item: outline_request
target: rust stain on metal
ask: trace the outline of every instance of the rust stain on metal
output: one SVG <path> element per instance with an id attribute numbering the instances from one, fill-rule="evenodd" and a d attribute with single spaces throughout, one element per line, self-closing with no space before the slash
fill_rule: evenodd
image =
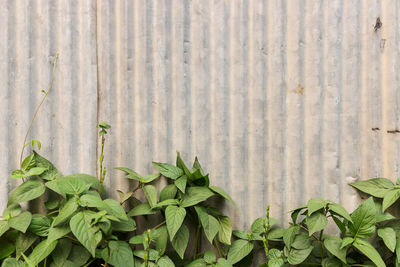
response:
<path id="1" fill-rule="evenodd" d="M 304 90 L 304 86 L 303 88 L 299 83 L 297 86 L 297 87 L 291 90 L 289 89 L 287 89 L 288 92 L 297 94 L 302 95 L 303 95 Z"/>

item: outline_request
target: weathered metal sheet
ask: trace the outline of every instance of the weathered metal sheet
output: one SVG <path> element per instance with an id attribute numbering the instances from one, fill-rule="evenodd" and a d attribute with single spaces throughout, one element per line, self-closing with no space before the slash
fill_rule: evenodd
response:
<path id="1" fill-rule="evenodd" d="M 0 107 L 0 146 L 3 150 L 0 154 L 0 209 L 5 207 L 7 194 L 18 182 L 7 178 L 18 162 L 18 154 L 33 111 L 50 79 L 51 63 L 56 52 L 60 53 L 54 88 L 39 115 L 31 135 L 44 143 L 42 154 L 53 160 L 62 173 L 83 172 L 95 174 L 97 149 L 96 124 L 102 119 L 112 125 L 105 152 L 109 174 L 106 182 L 111 192 L 133 186 L 111 167 L 127 166 L 144 173 L 152 171 L 151 160 L 174 162 L 176 149 L 190 162 L 197 155 L 210 174 L 212 182 L 230 193 L 239 205 L 225 208 L 234 219 L 234 227 L 248 227 L 252 220 L 263 214 L 267 204 L 271 204 L 274 216 L 287 223 L 287 211 L 306 202 L 310 197 L 321 197 L 342 203 L 351 211 L 359 201 L 357 193 L 346 184 L 355 180 L 383 176 L 395 180 L 399 174 L 400 153 L 399 82 L 400 22 L 398 1 L 288 0 L 237 0 L 85 1 L 9 1 L 0 2 Z M 382 20 L 382 28 L 374 29 L 377 17 Z"/>

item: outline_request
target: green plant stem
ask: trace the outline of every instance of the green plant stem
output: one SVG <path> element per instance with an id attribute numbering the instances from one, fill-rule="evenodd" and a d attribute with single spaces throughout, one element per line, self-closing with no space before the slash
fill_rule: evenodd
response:
<path id="1" fill-rule="evenodd" d="M 87 267 L 93 262 L 97 259 L 95 258 L 94 258 L 91 260 L 82 267 Z"/>
<path id="2" fill-rule="evenodd" d="M 51 77 L 51 81 L 47 91 L 45 93 L 41 101 L 37 107 L 34 113 L 34 115 L 29 125 L 28 129 L 24 138 L 23 145 L 21 150 L 19 164 L 22 169 L 22 163 L 23 153 L 26 146 L 26 141 L 29 134 L 33 125 L 33 123 L 35 120 L 37 116 L 39 110 L 46 98 L 49 93 L 53 87 L 54 82 L 54 78 L 57 60 L 58 60 L 59 54 L 57 53 L 54 60 L 53 65 Z"/>
<path id="3" fill-rule="evenodd" d="M 165 221 L 164 221 L 152 228 L 153 230 L 157 229 L 162 226 L 167 222 Z"/>
<path id="4" fill-rule="evenodd" d="M 100 176 L 99 191 L 99 195 L 101 193 L 102 185 L 105 177 L 104 176 L 103 169 L 104 149 L 105 138 L 103 134 L 102 136 L 101 145 L 101 151 L 99 163 L 100 165 Z"/>
<path id="5" fill-rule="evenodd" d="M 194 251 L 193 260 L 197 258 L 198 251 L 199 245 L 199 241 L 201 226 L 200 222 L 198 222 L 198 225 L 196 230 L 195 243 L 195 247 Z"/>
<path id="6" fill-rule="evenodd" d="M 217 250 L 218 255 L 220 258 L 223 257 L 219 247 L 219 244 L 216 238 L 214 238 L 214 243 Z"/>
<path id="7" fill-rule="evenodd" d="M 324 259 L 324 251 L 322 242 L 323 230 L 321 230 L 319 240 L 320 247 L 321 259 Z"/>
<path id="8" fill-rule="evenodd" d="M 65 236 L 65 237 L 73 241 L 78 244 L 81 244 L 78 240 L 70 236 L 66 235 Z"/>
<path id="9" fill-rule="evenodd" d="M 59 210 L 55 210 L 50 212 L 45 216 L 48 216 L 56 213 L 60 211 Z"/>
<path id="10" fill-rule="evenodd" d="M 144 258 L 145 262 L 145 267 L 148 267 L 149 258 L 150 250 L 150 234 L 151 230 L 149 229 L 148 229 L 146 234 L 145 243 L 145 249 L 146 253 Z"/>

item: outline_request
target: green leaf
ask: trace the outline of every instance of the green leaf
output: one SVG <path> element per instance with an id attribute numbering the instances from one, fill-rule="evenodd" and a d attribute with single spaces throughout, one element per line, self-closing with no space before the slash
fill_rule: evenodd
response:
<path id="1" fill-rule="evenodd" d="M 189 238 L 189 231 L 185 224 L 182 224 L 181 226 L 175 235 L 171 243 L 173 247 L 177 253 L 180 257 L 182 259 L 184 258 L 184 254 L 188 244 Z"/>
<path id="2" fill-rule="evenodd" d="M 61 238 L 67 234 L 71 232 L 71 230 L 69 226 L 67 225 L 59 227 L 52 227 L 49 229 L 48 238 L 48 242 L 53 242 L 51 241 L 57 240 Z"/>
<path id="3" fill-rule="evenodd" d="M 248 255 L 252 250 L 254 245 L 250 242 L 245 240 L 237 240 L 233 242 L 231 247 L 230 248 L 227 256 L 227 260 L 232 264 L 234 264 L 238 262 Z"/>
<path id="4" fill-rule="evenodd" d="M 217 186 L 209 186 L 209 187 L 211 190 L 219 195 L 229 201 L 232 205 L 236 206 L 236 205 L 232 198 L 221 188 Z"/>
<path id="5" fill-rule="evenodd" d="M 395 217 L 388 212 L 382 212 L 382 204 L 380 202 L 376 201 L 374 201 L 376 213 L 376 221 L 377 223 L 389 220 L 395 219 Z"/>
<path id="6" fill-rule="evenodd" d="M 174 183 L 179 190 L 183 193 L 185 193 L 186 186 L 187 180 L 187 179 L 186 175 L 184 175 L 174 181 Z"/>
<path id="7" fill-rule="evenodd" d="M 200 206 L 195 206 L 196 213 L 197 213 L 202 226 L 205 234 L 210 243 L 212 244 L 214 237 L 215 237 L 219 230 L 219 223 L 217 219 L 207 213 L 205 208 Z"/>
<path id="8" fill-rule="evenodd" d="M 341 248 L 342 240 L 340 237 L 334 236 L 328 236 L 328 237 L 324 239 L 324 245 L 329 252 L 345 263 L 347 263 L 346 258 L 347 249 L 345 248 Z"/>
<path id="9" fill-rule="evenodd" d="M 18 204 L 14 204 L 9 206 L 4 210 L 2 218 L 3 217 L 5 220 L 9 220 L 10 218 L 18 216 L 21 212 L 21 206 Z"/>
<path id="10" fill-rule="evenodd" d="M 295 238 L 295 236 L 300 229 L 300 227 L 298 226 L 290 226 L 287 230 L 286 228 L 283 235 L 283 239 L 285 244 L 289 249 Z"/>
<path id="11" fill-rule="evenodd" d="M 11 255 L 15 250 L 15 246 L 10 242 L 6 240 L 2 239 L 1 241 L 0 239 L 0 260 L 1 260 Z"/>
<path id="12" fill-rule="evenodd" d="M 98 128 L 106 129 L 110 129 L 112 127 L 106 122 L 103 121 L 98 124 Z"/>
<path id="13" fill-rule="evenodd" d="M 251 228 L 251 232 L 256 234 L 260 234 L 264 232 L 265 231 L 264 226 L 264 220 L 267 224 L 267 218 L 265 217 L 262 217 L 258 218 L 252 223 Z M 279 223 L 279 220 L 275 219 L 270 217 L 269 219 L 269 223 L 270 227 L 277 223 Z"/>
<path id="14" fill-rule="evenodd" d="M 2 267 L 23 267 L 24 265 L 24 263 L 23 262 L 18 260 L 14 258 L 8 258 L 4 260 L 1 266 Z"/>
<path id="15" fill-rule="evenodd" d="M 91 194 L 84 194 L 86 195 L 82 195 L 79 199 L 79 204 L 84 207 L 87 207 L 96 208 L 100 210 L 104 210 L 105 209 L 105 205 L 103 202 L 103 201 L 99 195 Z"/>
<path id="16" fill-rule="evenodd" d="M 160 258 L 157 262 L 158 267 L 175 267 L 175 265 L 172 261 L 168 256 L 164 256 Z"/>
<path id="17" fill-rule="evenodd" d="M 395 249 L 396 253 L 396 257 L 397 259 L 396 258 L 397 263 L 396 265 L 397 267 L 400 262 L 400 239 L 398 238 L 397 237 L 396 243 L 396 247 Z"/>
<path id="18" fill-rule="evenodd" d="M 68 179 L 77 179 L 82 180 L 85 184 L 90 186 L 90 188 L 92 188 L 96 190 L 98 190 L 100 183 L 98 178 L 94 176 L 88 174 L 84 174 L 81 173 L 77 174 L 73 174 L 66 176 L 62 177 L 63 179 L 67 178 Z"/>
<path id="19" fill-rule="evenodd" d="M 177 191 L 177 187 L 173 184 L 170 184 L 163 188 L 160 194 L 160 201 L 163 201 L 167 199 L 174 199 L 176 195 Z"/>
<path id="20" fill-rule="evenodd" d="M 58 216 L 54 219 L 53 226 L 57 226 L 67 221 L 75 212 L 78 208 L 78 203 L 76 198 L 70 198 L 65 204 L 64 206 L 60 208 Z"/>
<path id="21" fill-rule="evenodd" d="M 218 216 L 217 218 L 219 222 L 219 226 L 218 237 L 219 241 L 225 244 L 229 245 L 231 244 L 232 228 L 231 222 L 229 217 L 225 216 Z"/>
<path id="22" fill-rule="evenodd" d="M 362 203 L 351 215 L 353 222 L 354 223 L 349 225 L 350 232 L 356 237 L 365 237 L 363 238 L 369 237 L 375 233 L 376 214 L 375 207 L 372 197 Z"/>
<path id="23" fill-rule="evenodd" d="M 153 210 L 152 209 L 149 204 L 150 203 L 142 203 L 134 207 L 130 212 L 129 210 L 128 216 L 134 217 L 132 216 L 147 215 L 154 214 L 157 212 Z"/>
<path id="24" fill-rule="evenodd" d="M 25 172 L 26 171 L 22 170 L 17 169 L 17 170 L 12 171 L 11 178 L 16 179 L 24 178 L 27 177 Z"/>
<path id="25" fill-rule="evenodd" d="M 381 228 L 377 231 L 379 238 L 380 236 L 383 240 L 388 249 L 392 251 L 393 252 L 395 251 L 396 243 L 396 234 L 393 228 L 387 227 L 383 227 L 385 228 Z"/>
<path id="26" fill-rule="evenodd" d="M 127 219 L 129 220 L 125 220 L 118 222 L 112 222 L 112 227 L 113 231 L 122 232 L 131 232 L 135 230 L 136 228 L 136 223 L 133 219 L 129 218 Z"/>
<path id="27" fill-rule="evenodd" d="M 360 238 L 356 238 L 353 244 L 353 246 L 357 248 L 360 251 L 379 267 L 384 267 L 386 266 L 381 257 L 374 247 L 367 241 L 363 239 Z"/>
<path id="28" fill-rule="evenodd" d="M 232 265 L 229 261 L 224 258 L 219 258 L 216 265 L 214 266 L 217 267 L 232 267 Z"/>
<path id="29" fill-rule="evenodd" d="M 36 246 L 31 253 L 28 258 L 32 263 L 32 264 L 37 265 L 48 256 L 50 255 L 50 254 L 55 248 L 57 244 L 57 241 L 49 242 L 47 241 L 49 240 L 44 240 Z"/>
<path id="30" fill-rule="evenodd" d="M 157 192 L 155 187 L 151 185 L 147 185 L 143 187 L 143 191 L 149 203 L 150 207 L 154 208 L 153 207 L 157 204 Z"/>
<path id="31" fill-rule="evenodd" d="M 33 214 L 31 223 L 28 228 L 29 231 L 39 236 L 46 236 L 49 234 L 49 230 L 51 225 L 51 220 L 44 215 L 40 214 Z"/>
<path id="32" fill-rule="evenodd" d="M 81 266 L 85 264 L 88 260 L 90 258 L 90 254 L 89 253 L 84 247 L 80 246 L 73 245 L 70 255 L 70 257 L 69 257 L 73 262 L 75 266 Z"/>
<path id="33" fill-rule="evenodd" d="M 54 250 L 51 255 L 53 259 L 54 264 L 57 266 L 64 266 L 68 264 L 67 261 L 67 259 L 71 251 L 72 247 L 72 243 L 70 240 L 66 239 L 61 239 Z"/>
<path id="34" fill-rule="evenodd" d="M 207 264 L 208 263 L 211 264 L 215 262 L 216 261 L 216 257 L 214 253 L 211 251 L 209 250 L 205 252 L 203 258 Z"/>
<path id="35" fill-rule="evenodd" d="M 40 177 L 45 180 L 52 180 L 56 178 L 57 176 L 61 176 L 60 175 L 58 171 L 51 162 L 46 159 L 38 154 L 36 151 L 33 151 L 35 164 L 36 167 L 42 167 L 48 169 L 41 174 L 40 173 Z"/>
<path id="36" fill-rule="evenodd" d="M 206 200 L 214 194 L 212 191 L 205 187 L 200 187 L 195 186 L 187 188 L 186 193 L 183 198 L 182 204 L 181 202 L 182 207 L 187 207 L 195 205 L 201 202 Z"/>
<path id="37" fill-rule="evenodd" d="M 113 199 L 106 199 L 103 201 L 103 205 L 105 211 L 106 210 L 108 214 L 115 216 L 120 219 L 123 220 L 128 220 L 128 218 L 123 208 L 118 201 L 117 201 Z"/>
<path id="38" fill-rule="evenodd" d="M 328 223 L 328 221 L 324 214 L 317 212 L 318 213 L 314 213 L 310 216 L 307 216 L 306 219 L 306 224 L 308 228 L 309 232 L 309 236 L 310 236 L 314 233 L 320 231 L 325 228 Z"/>
<path id="39" fill-rule="evenodd" d="M 189 179 L 191 176 L 191 174 L 189 170 L 186 166 L 181 157 L 179 152 L 177 152 L 176 166 L 184 171 L 184 173 Z"/>
<path id="40" fill-rule="evenodd" d="M 10 206 L 17 203 L 20 203 L 32 200 L 37 198 L 41 196 L 45 191 L 45 187 L 43 183 L 39 180 L 34 180 L 32 179 L 25 182 L 16 188 L 11 194 L 8 200 L 8 202 L 7 206 Z"/>
<path id="41" fill-rule="evenodd" d="M 314 199 L 310 199 L 307 204 L 308 214 L 308 216 L 312 215 L 315 212 L 325 207 L 326 205 L 327 204 L 323 201 Z"/>
<path id="42" fill-rule="evenodd" d="M 102 237 L 101 232 L 95 231 L 91 225 L 91 219 L 94 213 L 90 211 L 82 211 L 73 216 L 70 221 L 70 227 L 73 233 L 76 237 L 92 255 L 95 258 L 95 252 L 96 248 Z"/>
<path id="43" fill-rule="evenodd" d="M 328 207 L 331 213 L 333 212 L 334 213 L 351 222 L 351 223 L 353 222 L 350 215 L 345 209 L 345 208 L 340 205 L 336 203 L 330 203 L 329 202 Z"/>
<path id="44" fill-rule="evenodd" d="M 342 267 L 343 264 L 342 263 L 341 261 L 335 258 L 327 258 L 323 259 L 321 263 L 322 263 L 322 267 Z M 350 266 L 348 265 L 343 265 L 345 266 Z"/>
<path id="45" fill-rule="evenodd" d="M 180 228 L 183 222 L 186 215 L 186 211 L 184 208 L 175 206 L 168 206 L 165 211 L 166 221 L 166 225 L 170 236 L 170 240 L 173 240 L 174 237 Z"/>
<path id="46" fill-rule="evenodd" d="M 27 172 L 27 174 L 26 172 L 24 177 L 28 177 L 36 175 L 40 175 L 46 171 L 47 169 L 48 168 L 38 167 L 34 167 L 32 168 Z"/>
<path id="47" fill-rule="evenodd" d="M 128 243 L 123 241 L 110 241 L 108 245 L 110 254 L 109 258 L 108 255 L 108 250 L 106 249 L 105 248 L 102 252 L 102 256 L 104 260 L 108 260 L 108 262 L 112 265 L 116 267 L 119 267 L 134 266 L 132 249 L 130 247 Z"/>
<path id="48" fill-rule="evenodd" d="M 382 210 L 383 212 L 398 200 L 400 196 L 400 189 L 392 189 L 394 190 L 389 190 L 384 196 L 382 206 Z"/>
<path id="49" fill-rule="evenodd" d="M 151 231 L 154 232 L 156 232 L 156 237 L 154 238 L 156 246 L 156 250 L 161 254 L 159 255 L 163 255 L 167 247 L 168 235 L 167 227 L 166 226 L 163 226 Z"/>
<path id="50" fill-rule="evenodd" d="M 394 184 L 389 180 L 385 178 L 376 178 L 372 179 L 369 179 L 369 180 L 350 183 L 350 185 L 361 191 L 371 195 L 379 198 L 383 198 L 387 191 L 394 188 Z"/>
<path id="51" fill-rule="evenodd" d="M 0 237 L 10 228 L 7 221 L 0 221 Z"/>
<path id="52" fill-rule="evenodd" d="M 160 177 L 160 173 L 156 173 L 148 175 L 144 177 L 143 178 L 142 183 L 149 183 Z"/>
<path id="53" fill-rule="evenodd" d="M 57 187 L 63 194 L 78 195 L 88 190 L 88 187 L 86 183 L 81 179 L 77 177 L 65 176 L 67 177 L 62 177 L 55 180 L 53 181 L 56 183 Z"/>
<path id="54" fill-rule="evenodd" d="M 287 259 L 290 264 L 299 264 L 301 263 L 309 256 L 313 249 L 312 245 L 310 248 L 299 250 L 295 249 L 291 249 L 288 256 L 288 259 Z"/>
<path id="55" fill-rule="evenodd" d="M 26 157 L 23 161 L 21 165 L 21 168 L 26 171 L 27 170 L 35 166 L 35 162 L 34 157 L 35 156 L 32 152 L 32 154 Z"/>
<path id="56" fill-rule="evenodd" d="M 34 242 L 39 238 L 33 234 L 28 233 L 30 232 L 24 234 L 20 232 L 17 236 L 16 243 L 15 242 L 16 252 L 16 259 L 20 259 L 19 258 L 23 252 L 24 253 L 27 249 L 31 247 Z"/>
<path id="57" fill-rule="evenodd" d="M 129 243 L 131 244 L 135 244 L 135 245 L 139 244 L 143 244 L 144 240 L 144 236 L 142 235 L 135 235 L 137 236 L 132 236 L 134 237 L 130 238 Z"/>
<path id="58" fill-rule="evenodd" d="M 146 256 L 147 252 L 144 250 L 134 250 L 133 255 L 139 258 L 144 259 Z M 149 252 L 149 259 L 150 261 L 154 261 L 156 260 L 158 256 L 158 252 L 156 250 L 150 249 Z M 156 267 L 156 265 L 154 266 Z"/>
<path id="59" fill-rule="evenodd" d="M 180 177 L 184 174 L 182 170 L 181 169 L 170 164 L 164 163 L 153 162 L 154 167 L 164 176 L 166 177 L 174 180 Z"/>
<path id="60" fill-rule="evenodd" d="M 8 224 L 10 227 L 15 229 L 21 232 L 25 233 L 27 229 L 30 224 L 32 219 L 32 214 L 29 212 L 28 211 L 21 213 L 18 217 L 14 217 L 10 219 L 9 218 Z"/>
<path id="61" fill-rule="evenodd" d="M 342 240 L 341 244 L 340 249 L 342 249 L 348 245 L 354 242 L 354 238 L 350 237 L 346 237 Z"/>
<path id="62" fill-rule="evenodd" d="M 116 167 L 118 168 L 114 168 L 122 171 L 124 171 L 127 175 L 124 177 L 127 178 L 141 182 L 142 180 L 142 176 L 140 175 L 136 172 L 128 168 L 122 167 Z"/>
<path id="63" fill-rule="evenodd" d="M 294 240 L 290 247 L 292 247 L 296 249 L 304 249 L 308 248 L 311 244 L 310 243 L 310 237 L 305 233 L 301 233 L 297 235 L 296 235 Z"/>

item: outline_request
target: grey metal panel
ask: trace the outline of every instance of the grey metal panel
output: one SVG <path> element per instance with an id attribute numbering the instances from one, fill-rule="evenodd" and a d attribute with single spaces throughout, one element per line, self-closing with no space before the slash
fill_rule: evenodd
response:
<path id="1" fill-rule="evenodd" d="M 20 1 L 0 2 L 0 35 L 0 128 L 0 174 L 4 177 L 0 182 L 0 209 L 5 207 L 7 192 L 17 185 L 17 181 L 6 178 L 17 165 L 19 149 L 34 108 L 41 98 L 40 90 L 49 83 L 52 61 L 56 52 L 60 52 L 55 85 L 35 124 L 31 136 L 44 142 L 43 154 L 52 159 L 63 173 L 80 172 L 95 173 L 97 148 L 96 123 L 100 120 L 108 121 L 113 127 L 107 140 L 105 161 L 109 171 L 106 183 L 113 195 L 115 189 L 127 190 L 131 184 L 112 168 L 116 166 L 127 166 L 144 173 L 153 171 L 151 160 L 174 162 L 176 149 L 190 162 L 197 155 L 211 176 L 212 183 L 222 187 L 232 195 L 239 207 L 224 208 L 234 218 L 234 227 L 248 227 L 252 220 L 263 214 L 267 204 L 272 204 L 272 214 L 286 223 L 288 218 L 287 211 L 316 196 L 343 203 L 351 211 L 359 201 L 357 193 L 346 183 L 383 175 L 394 180 L 399 175 L 400 143 L 399 134 L 387 133 L 399 128 L 399 17 L 400 5 L 398 1 L 290 0 L 251 1 L 239 0 L 182 1 L 173 0 L 151 1 Z M 383 25 L 381 29 L 373 31 L 377 16 L 381 18 Z"/>

